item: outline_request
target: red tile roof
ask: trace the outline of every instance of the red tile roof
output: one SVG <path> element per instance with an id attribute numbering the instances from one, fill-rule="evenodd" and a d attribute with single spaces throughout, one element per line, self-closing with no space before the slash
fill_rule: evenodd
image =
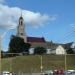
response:
<path id="1" fill-rule="evenodd" d="M 27 42 L 45 42 L 45 39 L 42 37 L 27 37 Z"/>

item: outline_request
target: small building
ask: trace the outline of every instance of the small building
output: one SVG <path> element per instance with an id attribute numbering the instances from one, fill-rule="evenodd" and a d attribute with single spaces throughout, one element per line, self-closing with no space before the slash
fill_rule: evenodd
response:
<path id="1" fill-rule="evenodd" d="M 55 50 L 57 55 L 62 55 L 66 53 L 66 50 L 62 47 L 64 46 L 59 45 L 56 49 L 57 50 Z"/>

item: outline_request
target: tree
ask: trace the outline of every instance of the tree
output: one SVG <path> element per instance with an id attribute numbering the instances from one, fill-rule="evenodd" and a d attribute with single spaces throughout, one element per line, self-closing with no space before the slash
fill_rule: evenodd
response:
<path id="1" fill-rule="evenodd" d="M 24 43 L 23 48 L 23 53 L 25 53 L 29 54 L 29 49 L 31 46 L 31 44 L 29 43 Z"/>
<path id="2" fill-rule="evenodd" d="M 23 38 L 18 37 L 16 36 L 12 36 L 9 44 L 9 52 L 12 53 L 16 53 L 29 52 L 29 49 L 31 45 L 29 43 L 25 43 Z"/>
<path id="3" fill-rule="evenodd" d="M 40 55 L 45 54 L 47 50 L 43 47 L 36 47 L 34 50 L 34 54 L 39 54 Z"/>
<path id="4" fill-rule="evenodd" d="M 3 58 L 3 51 L 1 49 L 1 58 Z"/>
<path id="5" fill-rule="evenodd" d="M 1 52 L 1 58 L 6 58 L 10 56 L 6 53 L 8 52 L 4 52 L 2 49 Z"/>
<path id="6" fill-rule="evenodd" d="M 74 54 L 75 53 L 73 49 L 71 48 L 67 50 L 67 54 Z"/>

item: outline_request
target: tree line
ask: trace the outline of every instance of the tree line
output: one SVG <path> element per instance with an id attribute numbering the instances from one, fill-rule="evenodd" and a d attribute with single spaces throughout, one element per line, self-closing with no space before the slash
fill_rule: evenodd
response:
<path id="1" fill-rule="evenodd" d="M 16 56 L 21 54 L 22 55 L 29 55 L 29 49 L 31 48 L 31 44 L 29 43 L 25 43 L 23 38 L 12 35 L 12 36 L 9 43 L 9 48 L 7 52 L 1 51 L 1 57 L 7 57 Z M 39 46 L 39 47 L 34 48 L 34 55 L 36 54 L 43 55 L 41 54 L 46 54 L 47 51 L 46 48 L 42 47 Z M 75 54 L 74 50 L 71 48 L 66 51 L 68 55 L 69 54 Z M 11 53 L 12 53 L 12 54 L 11 55 Z"/>

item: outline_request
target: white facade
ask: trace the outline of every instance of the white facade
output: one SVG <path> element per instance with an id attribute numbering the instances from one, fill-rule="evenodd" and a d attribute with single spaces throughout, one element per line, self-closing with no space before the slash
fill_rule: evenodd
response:
<path id="1" fill-rule="evenodd" d="M 24 21 L 22 15 L 21 16 L 19 19 L 19 24 L 17 28 L 17 36 L 18 36 L 24 39 L 25 42 L 27 42 L 27 36 L 26 38 L 25 28 Z"/>
<path id="2" fill-rule="evenodd" d="M 47 54 L 51 54 L 51 49 L 47 49 Z"/>
<path id="3" fill-rule="evenodd" d="M 30 48 L 29 50 L 29 54 L 34 54 L 34 48 Z"/>
<path id="4" fill-rule="evenodd" d="M 56 49 L 56 53 L 57 55 L 61 55 L 66 53 L 66 51 L 60 44 Z"/>

